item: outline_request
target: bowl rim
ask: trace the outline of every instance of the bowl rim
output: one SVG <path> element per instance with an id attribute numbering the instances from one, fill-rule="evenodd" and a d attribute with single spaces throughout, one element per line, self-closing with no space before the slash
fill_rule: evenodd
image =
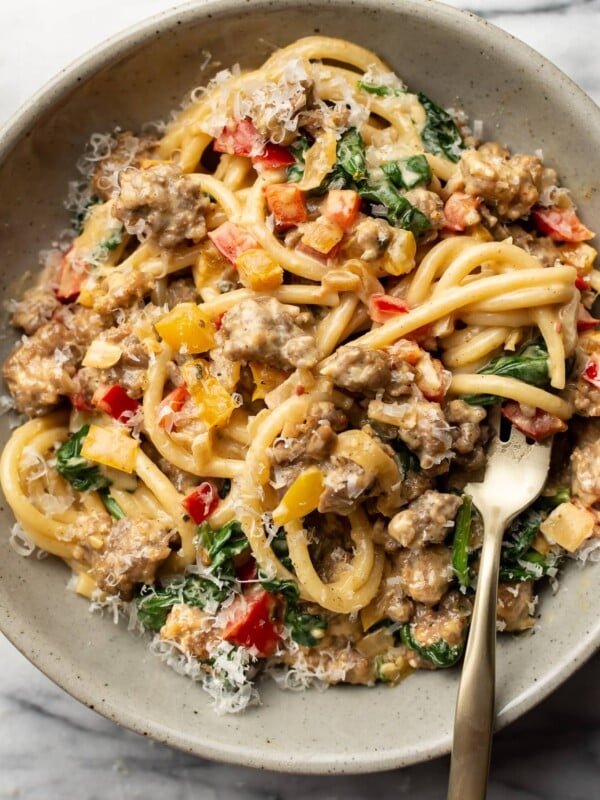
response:
<path id="1" fill-rule="evenodd" d="M 69 679 L 60 656 L 48 651 L 36 649 L 23 625 L 0 604 L 0 631 L 33 665 L 76 700 L 127 729 L 190 753 L 219 762 L 296 774 L 351 774 L 373 772 L 407 766 L 447 754 L 451 746 L 451 735 L 441 735 L 426 745 L 418 744 L 400 753 L 363 753 L 354 761 L 347 757 L 318 754 L 309 761 L 292 757 L 284 763 L 278 755 L 239 746 L 224 747 L 221 742 L 215 745 L 207 738 L 202 747 L 191 745 L 177 731 L 157 721 L 142 720 L 107 698 L 97 697 L 83 681 Z M 61 69 L 24 102 L 17 109 L 0 128 L 0 165 L 22 139 L 30 133 L 37 121 L 100 70 L 126 57 L 155 38 L 168 33 L 187 22 L 232 15 L 241 6 L 239 0 L 193 0 L 152 15 L 107 38 Z M 585 113 L 599 114 L 600 108 L 573 80 L 532 47 L 478 15 L 434 0 L 402 0 L 402 12 L 411 14 L 428 13 L 445 18 L 450 25 L 463 26 L 516 48 L 518 56 L 545 70 L 548 79 L 557 81 L 577 97 Z M 600 646 L 600 618 L 579 645 L 574 653 L 558 662 L 551 671 L 499 710 L 495 729 L 503 728 L 542 701 L 589 659 Z M 248 0 L 254 9 L 265 10 L 276 5 L 278 9 L 320 5 L 314 0 Z M 395 0 L 351 0 L 350 5 L 359 9 L 376 10 L 383 5 L 393 9 Z M 348 0 L 327 0 L 327 6 L 348 7 Z"/>

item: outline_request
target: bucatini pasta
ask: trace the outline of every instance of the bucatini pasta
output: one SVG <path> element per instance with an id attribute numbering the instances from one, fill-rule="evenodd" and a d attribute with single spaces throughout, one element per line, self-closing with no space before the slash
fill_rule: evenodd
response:
<path id="1" fill-rule="evenodd" d="M 534 625 L 536 579 L 555 575 L 565 554 L 587 555 L 599 540 L 600 340 L 592 310 L 598 285 L 591 231 L 578 219 L 571 197 L 539 155 L 513 155 L 500 144 L 480 141 L 460 115 L 409 89 L 375 54 L 346 41 L 316 36 L 278 50 L 256 71 L 220 71 L 160 132 L 94 135 L 83 161 L 84 182 L 72 186 L 80 218 L 67 246 L 47 251 L 40 279 L 12 309 L 12 323 L 25 334 L 3 367 L 16 411 L 31 418 L 14 431 L 2 454 L 0 478 L 17 523 L 12 536 L 20 550 L 39 548 L 63 559 L 74 573 L 72 587 L 98 606 L 112 605 L 153 636 L 153 648 L 205 686 L 223 710 L 238 711 L 257 699 L 253 679 L 262 666 L 287 687 L 307 686 L 311 681 L 396 684 L 417 668 L 447 667 L 459 660 L 467 634 L 481 533 L 480 517 L 462 488 L 484 471 L 491 408 L 536 440 L 555 434 L 556 462 L 542 496 L 512 524 L 503 542 L 498 627 L 520 632 Z"/>

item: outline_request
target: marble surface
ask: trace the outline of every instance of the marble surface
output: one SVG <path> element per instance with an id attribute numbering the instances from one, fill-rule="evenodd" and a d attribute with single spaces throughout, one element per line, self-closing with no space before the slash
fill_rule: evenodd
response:
<path id="1" fill-rule="evenodd" d="M 208 800 L 315 800 L 406 797 L 412 800 L 431 800 L 445 796 L 448 762 L 446 758 L 394 772 L 352 777 L 286 776 L 208 762 L 159 745 L 120 728 L 78 704 L 28 663 L 6 640 L 0 637 L 0 798 L 26 798 L 30 800 L 83 800 L 157 798 Z M 600 683 L 597 679 L 600 657 L 599 653 L 547 700 L 495 738 L 489 794 L 490 800 L 589 800 L 600 795 Z M 108 36 L 149 15 L 172 7 L 168 0 L 53 0 L 3 0 L 0 4 L 0 124 L 6 121 L 19 105 L 57 71 Z M 476 11 L 523 40 L 552 60 L 600 104 L 600 0 L 474 0 L 467 2 L 452 1 L 448 4 Z"/>

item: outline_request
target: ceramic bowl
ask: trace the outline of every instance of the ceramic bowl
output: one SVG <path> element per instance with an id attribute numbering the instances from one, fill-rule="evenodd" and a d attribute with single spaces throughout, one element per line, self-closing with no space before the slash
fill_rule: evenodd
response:
<path id="1" fill-rule="evenodd" d="M 445 106 L 463 107 L 472 119 L 484 120 L 484 137 L 496 139 L 523 153 L 542 149 L 546 162 L 556 167 L 564 184 L 570 187 L 589 226 L 600 218 L 600 194 L 592 184 L 591 162 L 600 150 L 600 110 L 566 77 L 534 51 L 479 18 L 436 3 L 387 0 L 252 1 L 225 0 L 172 10 L 118 36 L 65 70 L 30 101 L 3 132 L 0 141 L 0 227 L 2 242 L 1 290 L 5 299 L 15 295 L 18 278 L 37 267 L 37 255 L 68 223 L 62 204 L 68 180 L 75 177 L 75 163 L 92 131 L 137 128 L 142 122 L 165 117 L 192 87 L 207 81 L 200 68 L 205 49 L 224 65 L 257 66 L 276 46 L 313 33 L 344 37 L 369 47 L 388 62 L 412 89 L 420 89 Z M 11 512 L 3 508 L 0 542 L 0 628 L 33 663 L 81 702 L 129 728 L 204 757 L 258 767 L 309 773 L 372 771 L 398 767 L 448 752 L 459 671 L 419 672 L 394 689 L 341 687 L 323 692 L 285 693 L 266 680 L 261 688 L 263 705 L 239 716 L 216 716 L 203 692 L 150 654 L 144 642 L 106 618 L 90 615 L 86 601 L 64 589 L 69 573 L 56 559 L 22 559 L 8 546 Z M 541 617 L 533 635 L 501 638 L 498 655 L 498 723 L 503 726 L 541 700 L 591 654 L 600 641 L 600 598 L 597 565 L 580 568 L 574 562 L 564 571 L 556 597 L 545 591 L 540 604 Z M 1 338 L 2 356 L 11 348 L 14 336 L 8 333 Z M 7 417 L 2 417 L 0 436 L 8 436 Z"/>

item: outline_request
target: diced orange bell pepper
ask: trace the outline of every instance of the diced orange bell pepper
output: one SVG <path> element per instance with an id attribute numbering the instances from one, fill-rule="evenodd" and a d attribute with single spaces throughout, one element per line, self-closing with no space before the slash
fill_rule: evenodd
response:
<path id="1" fill-rule="evenodd" d="M 283 270 L 264 249 L 250 249 L 240 254 L 235 261 L 235 266 L 238 270 L 240 279 L 243 284 L 255 291 L 266 291 L 274 289 L 281 285 L 283 281 Z"/>
<path id="2" fill-rule="evenodd" d="M 588 275 L 594 266 L 597 255 L 597 251 L 592 247 L 585 243 L 582 242 L 578 243 L 567 243 L 560 246 L 559 249 L 561 253 L 561 260 L 566 264 L 576 267 L 579 275 L 584 276 Z"/>
<path id="3" fill-rule="evenodd" d="M 313 222 L 307 223 L 301 240 L 302 244 L 324 255 L 330 253 L 343 237 L 343 230 L 335 223 L 322 216 Z"/>
<path id="4" fill-rule="evenodd" d="M 278 506 L 273 510 L 272 515 L 274 523 L 279 526 L 305 516 L 317 508 L 324 483 L 323 473 L 316 467 L 310 467 L 299 475 L 286 492 Z"/>
<path id="5" fill-rule="evenodd" d="M 262 399 L 271 391 L 281 384 L 290 375 L 284 371 L 274 368 L 260 362 L 250 361 L 249 365 L 255 385 L 255 388 L 251 400 Z"/>
<path id="6" fill-rule="evenodd" d="M 361 205 L 361 197 L 355 190 L 334 189 L 329 191 L 325 199 L 321 208 L 322 215 L 332 222 L 338 225 L 343 231 L 347 231 L 353 224 L 356 218 Z"/>
<path id="7" fill-rule="evenodd" d="M 192 302 L 178 303 L 171 311 L 155 324 L 156 330 L 165 342 L 176 351 L 182 351 L 193 354 L 205 352 L 213 347 L 215 343 L 214 336 L 216 328 L 212 320 L 202 310 L 199 306 Z"/>
<path id="8" fill-rule="evenodd" d="M 185 383 L 194 401 L 200 410 L 200 415 L 209 428 L 226 424 L 237 405 L 230 393 L 221 385 L 219 381 L 210 374 L 208 362 L 200 359 L 196 359 L 183 364 L 181 368 Z"/>
<path id="9" fill-rule="evenodd" d="M 296 184 L 270 184 L 264 187 L 264 191 L 268 208 L 274 216 L 276 227 L 281 230 L 283 230 L 303 222 L 307 219 L 307 212 L 303 197 L 303 193 Z"/>

